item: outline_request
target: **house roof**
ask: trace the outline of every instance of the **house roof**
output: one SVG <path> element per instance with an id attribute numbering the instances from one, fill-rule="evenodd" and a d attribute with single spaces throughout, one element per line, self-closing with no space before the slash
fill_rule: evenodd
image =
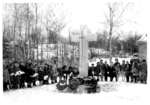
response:
<path id="1" fill-rule="evenodd" d="M 142 36 L 138 41 L 141 42 L 147 42 L 147 34 L 146 34 Z"/>

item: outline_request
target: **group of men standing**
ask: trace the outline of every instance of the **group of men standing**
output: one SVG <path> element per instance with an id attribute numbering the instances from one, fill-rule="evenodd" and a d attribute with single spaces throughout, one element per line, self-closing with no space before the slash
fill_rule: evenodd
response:
<path id="1" fill-rule="evenodd" d="M 122 81 L 131 82 L 133 82 L 138 83 L 136 82 L 146 83 L 147 81 L 147 65 L 146 60 L 138 61 L 140 60 L 131 60 L 130 62 L 123 60 L 121 65 L 118 60 L 119 59 L 115 59 L 115 61 L 113 64 L 111 61 L 110 65 L 106 62 L 108 61 L 103 62 L 102 58 L 99 63 L 98 61 L 96 66 L 95 67 L 93 63 L 91 67 L 90 66 L 88 72 L 88 76 L 95 76 L 102 81 L 108 81 L 108 76 L 110 79 L 110 81 L 113 81 L 114 77 L 117 82 L 120 76 L 122 79 Z"/>
<path id="2" fill-rule="evenodd" d="M 59 80 L 64 79 L 64 80 L 68 78 L 69 77 L 78 75 L 79 73 L 78 69 L 70 65 L 62 65 L 62 67 L 57 68 L 57 62 L 55 61 L 52 63 L 42 62 L 44 63 L 38 63 L 38 64 L 35 62 L 30 60 L 26 62 L 19 62 L 15 61 L 8 64 L 4 64 L 3 71 L 3 87 L 4 91 L 6 90 L 13 89 L 26 88 L 26 87 L 30 88 L 34 86 L 46 84 L 53 84 L 59 82 Z"/>
<path id="3" fill-rule="evenodd" d="M 58 82 L 57 78 L 58 79 L 59 77 L 59 80 L 63 79 L 67 79 L 68 77 L 75 76 L 79 74 L 78 68 L 74 67 L 73 67 L 70 65 L 63 65 L 62 67 L 58 68 L 56 62 L 55 62 L 52 64 L 45 63 L 39 64 L 35 63 L 32 61 L 22 62 L 18 62 L 17 61 L 4 65 L 3 70 L 3 87 L 4 91 L 10 89 L 15 89 L 29 87 L 36 86 L 37 84 L 37 80 L 39 85 L 53 83 L 51 84 Z M 110 63 L 110 65 L 105 61 L 104 63 L 102 59 L 101 59 L 99 63 L 98 61 L 96 66 L 95 67 L 93 63 L 92 65 L 88 70 L 88 76 L 96 77 L 101 81 L 108 81 L 108 79 L 109 77 L 110 79 L 109 80 L 112 81 L 115 79 L 115 81 L 118 81 L 119 77 L 122 77 L 122 80 L 128 82 L 135 82 L 135 83 L 139 82 L 147 84 L 147 65 L 146 60 L 131 60 L 130 62 L 123 60 L 121 64 L 119 62 L 116 58 L 114 63 Z"/>
<path id="4" fill-rule="evenodd" d="M 48 80 L 50 79 L 52 84 L 53 83 L 57 82 L 56 81 L 56 75 L 57 75 L 56 71 L 55 64 L 52 65 L 47 63 L 39 64 L 36 63 L 32 61 L 23 62 L 19 62 L 15 61 L 8 64 L 5 64 L 3 68 L 3 87 L 4 91 L 10 89 L 15 89 L 29 87 L 36 86 L 37 83 L 35 82 L 39 81 L 38 85 L 44 84 L 48 84 L 49 82 Z"/>

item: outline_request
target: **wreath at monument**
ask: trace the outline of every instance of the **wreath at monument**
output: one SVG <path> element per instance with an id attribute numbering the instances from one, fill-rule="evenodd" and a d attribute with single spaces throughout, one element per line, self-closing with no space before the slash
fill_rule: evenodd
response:
<path id="1" fill-rule="evenodd" d="M 58 90 L 62 91 L 66 89 L 68 89 L 72 91 L 72 92 L 77 90 L 79 87 L 80 86 L 82 85 L 84 88 L 85 89 L 87 90 L 87 93 L 93 93 L 97 92 L 98 85 L 97 87 L 97 85 L 98 79 L 97 79 L 90 77 L 78 78 L 80 77 L 76 77 L 74 78 L 70 78 L 68 83 L 67 84 L 67 80 L 60 80 L 56 86 Z"/>

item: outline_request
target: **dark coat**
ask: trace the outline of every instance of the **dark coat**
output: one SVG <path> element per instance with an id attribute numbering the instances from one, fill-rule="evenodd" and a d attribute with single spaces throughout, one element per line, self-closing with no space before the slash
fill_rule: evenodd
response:
<path id="1" fill-rule="evenodd" d="M 93 74 L 95 71 L 95 67 L 90 67 L 88 71 L 88 76 L 93 76 Z"/>
<path id="2" fill-rule="evenodd" d="M 126 64 L 125 67 L 125 75 L 131 75 L 131 65 L 130 64 Z"/>
<path id="3" fill-rule="evenodd" d="M 97 65 L 95 68 L 95 75 L 99 75 L 100 71 L 100 65 Z"/>
<path id="4" fill-rule="evenodd" d="M 113 66 L 115 70 L 114 72 L 117 74 L 120 72 L 121 68 L 120 64 L 121 63 L 117 62 L 116 63 L 115 62 Z"/>
<path id="5" fill-rule="evenodd" d="M 109 76 L 112 77 L 116 75 L 116 71 L 114 67 L 115 66 L 110 66 L 109 69 Z"/>
<path id="6" fill-rule="evenodd" d="M 104 75 L 109 75 L 110 69 L 109 71 L 110 68 L 108 64 L 105 64 L 104 67 Z"/>
<path id="7" fill-rule="evenodd" d="M 132 71 L 131 71 L 133 76 L 139 76 L 139 66 L 136 62 L 133 66 L 132 64 Z"/>
<path id="8" fill-rule="evenodd" d="M 139 71 L 140 79 L 146 81 L 147 79 L 147 64 L 146 63 L 142 63 L 141 65 L 140 63 Z"/>
<path id="9" fill-rule="evenodd" d="M 100 72 L 103 76 L 105 73 L 105 65 L 104 64 L 100 64 Z"/>

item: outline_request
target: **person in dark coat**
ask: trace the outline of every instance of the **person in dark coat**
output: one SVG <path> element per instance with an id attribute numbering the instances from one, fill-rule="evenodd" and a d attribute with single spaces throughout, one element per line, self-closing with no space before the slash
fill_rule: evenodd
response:
<path id="1" fill-rule="evenodd" d="M 27 73 L 27 79 L 28 87 L 31 87 L 31 85 L 33 82 L 33 78 L 32 77 L 34 73 L 35 73 L 33 68 L 32 67 L 32 63 L 29 63 L 27 66 L 26 75 Z"/>
<path id="2" fill-rule="evenodd" d="M 88 72 L 88 76 L 92 76 L 93 78 L 95 70 L 94 64 L 91 64 L 93 65 L 89 68 Z"/>
<path id="3" fill-rule="evenodd" d="M 73 66 L 69 66 L 68 70 L 66 65 L 65 64 L 62 68 L 63 77 L 64 77 L 66 81 L 70 72 L 70 70 L 71 72 L 73 68 L 71 67 Z"/>
<path id="4" fill-rule="evenodd" d="M 36 83 L 38 80 L 38 67 L 36 63 L 35 62 L 32 66 L 33 74 L 31 77 L 32 77 L 32 81 L 33 85 L 34 86 L 38 85 Z"/>
<path id="5" fill-rule="evenodd" d="M 129 82 L 129 80 L 131 77 L 131 64 L 129 64 L 128 60 L 125 65 L 125 72 L 126 82 Z"/>
<path id="6" fill-rule="evenodd" d="M 95 68 L 95 77 L 96 75 L 98 80 L 99 80 L 100 68 L 100 62 L 97 62 L 97 64 Z"/>
<path id="7" fill-rule="evenodd" d="M 117 82 L 118 80 L 119 74 L 121 67 L 119 61 L 118 63 L 118 59 L 115 59 L 115 62 L 113 66 L 115 70 L 114 72 L 114 76 L 116 79 Z"/>
<path id="8" fill-rule="evenodd" d="M 14 63 L 14 69 L 13 67 L 15 75 L 14 81 L 15 79 L 14 84 L 15 82 L 14 87 L 16 89 L 20 88 L 20 77 L 21 79 L 20 71 L 21 71 L 19 67 L 19 63 L 17 62 Z"/>
<path id="9" fill-rule="evenodd" d="M 108 80 L 109 72 L 109 64 L 108 66 L 107 61 L 105 61 L 104 68 L 104 77 L 106 82 Z"/>
<path id="10" fill-rule="evenodd" d="M 113 81 L 114 76 L 115 77 L 117 82 L 117 78 L 116 74 L 115 69 L 112 63 L 111 63 L 109 67 L 109 71 L 110 81 Z"/>
<path id="11" fill-rule="evenodd" d="M 73 66 L 71 71 L 70 69 L 69 81 L 70 80 L 74 78 L 77 78 L 79 74 L 79 72 L 78 68 L 74 67 Z"/>
<path id="12" fill-rule="evenodd" d="M 19 66 L 20 70 L 24 73 L 21 75 L 20 82 L 20 87 L 23 88 L 25 87 L 26 77 L 26 73 L 25 75 L 26 69 L 26 67 L 24 63 L 22 62 Z"/>
<path id="13" fill-rule="evenodd" d="M 41 65 L 39 66 L 38 67 L 38 79 L 40 83 L 41 86 L 43 83 L 44 75 L 44 71 L 42 67 L 42 65 Z"/>

